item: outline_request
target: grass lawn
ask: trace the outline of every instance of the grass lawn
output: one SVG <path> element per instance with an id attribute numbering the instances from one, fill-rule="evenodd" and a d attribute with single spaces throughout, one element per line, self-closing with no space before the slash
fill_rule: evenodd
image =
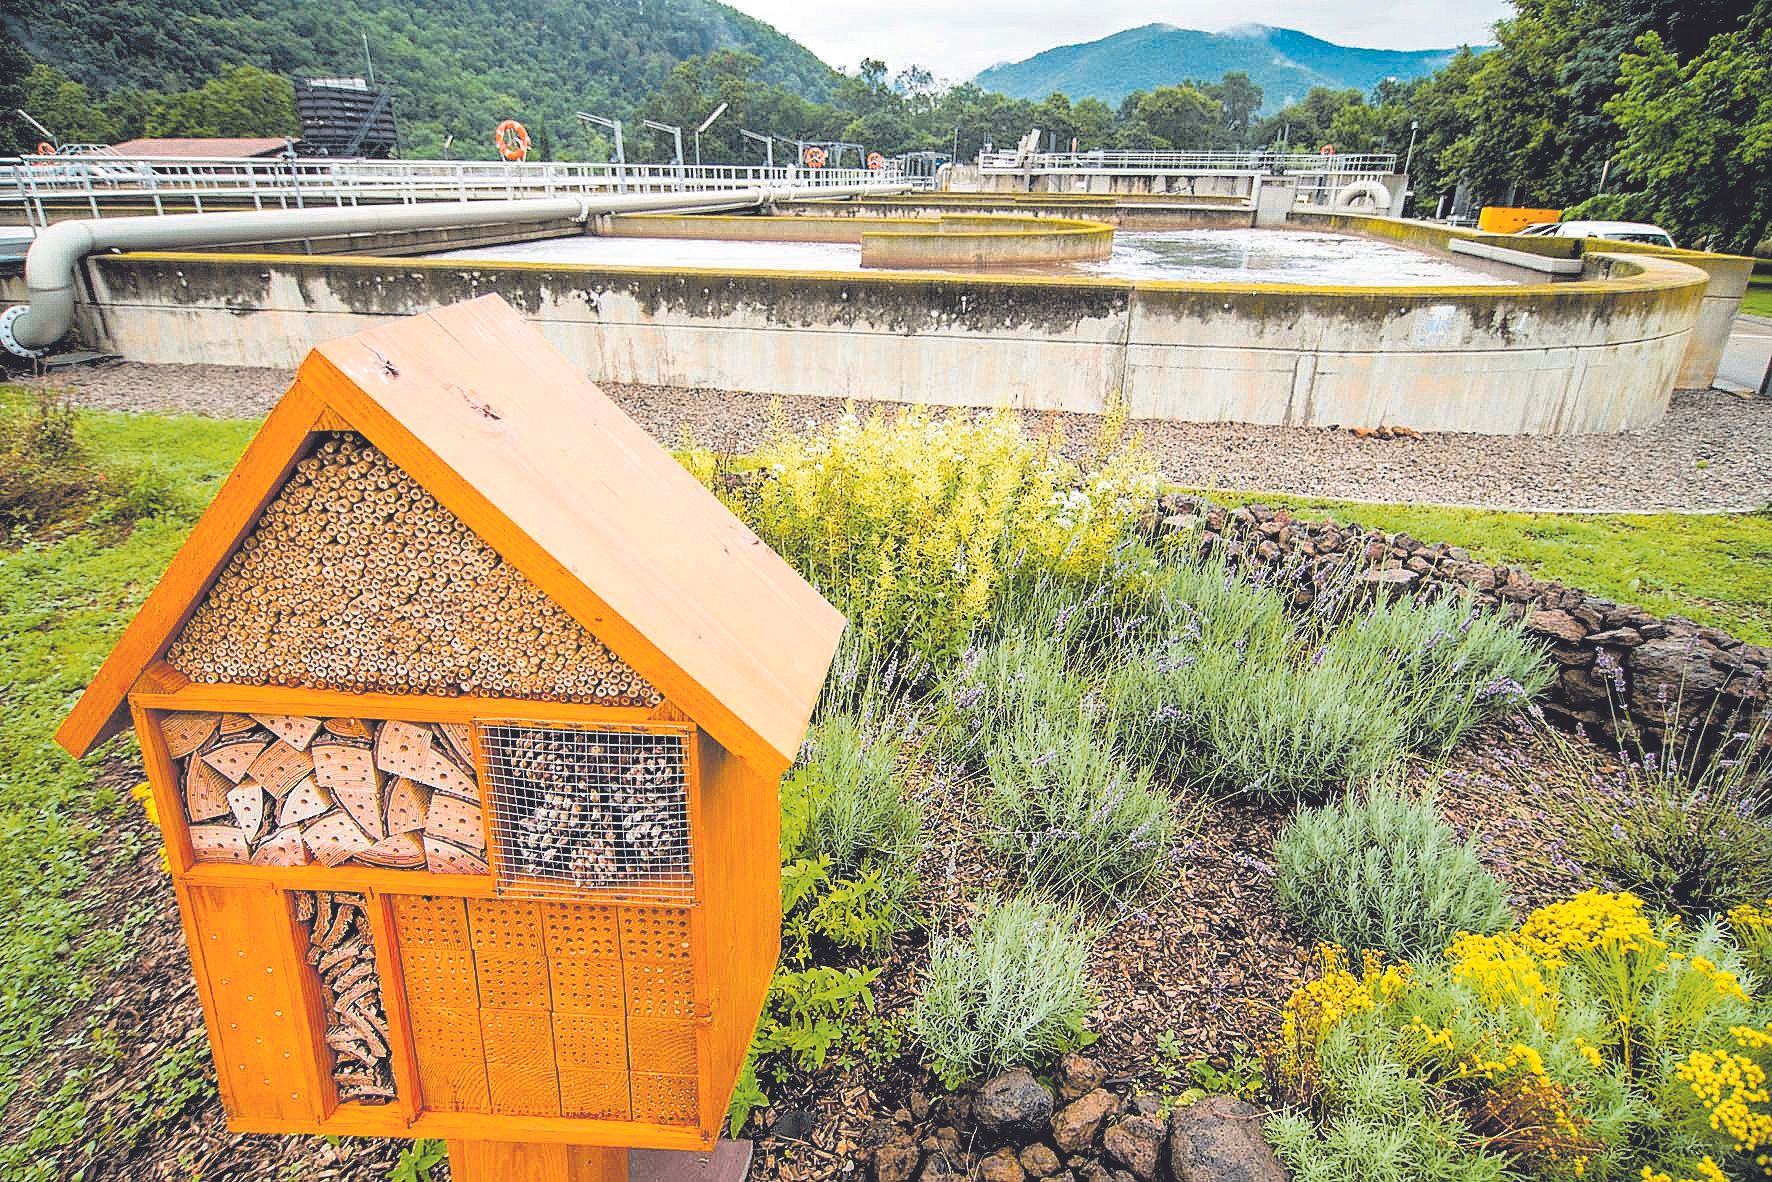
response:
<path id="1" fill-rule="evenodd" d="M 1764 317 L 1772 317 L 1772 275 L 1757 275 L 1752 279 L 1742 302 L 1741 310 L 1746 313 Z"/>
<path id="2" fill-rule="evenodd" d="M 1468 548 L 1482 561 L 1522 565 L 1536 575 L 1622 602 L 1638 604 L 1659 615 L 1676 614 L 1725 629 L 1753 643 L 1772 644 L 1772 512 L 1706 515 L 1656 514 L 1638 515 L 1550 514 L 1391 505 L 1215 494 L 1219 499 L 1285 505 L 1304 518 L 1327 516 L 1390 531 L 1403 531 L 1426 542 L 1443 541 Z"/>
<path id="3" fill-rule="evenodd" d="M 0 550 L 0 873 L 0 1110 L 8 1106 L 25 1075 L 36 1097 L 53 1096 L 27 1128 L 13 1125 L 0 1138 L 0 1177 L 22 1180 L 57 1176 L 55 1157 L 83 1143 L 130 1134 L 129 1127 L 99 1129 L 85 1119 L 88 1097 L 110 1085 L 134 1089 L 158 1077 L 178 1087 L 174 1074 L 106 1042 L 108 1004 L 97 987 L 132 956 L 134 930 L 128 922 L 96 931 L 88 916 L 100 900 L 82 896 L 82 886 L 109 863 L 138 856 L 128 842 L 102 841 L 108 819 L 135 805 L 115 785 L 98 782 L 106 752 L 75 764 L 52 741 L 51 734 L 162 570 L 251 434 L 254 424 L 183 418 L 94 414 L 80 416 L 79 437 L 93 453 L 128 467 L 149 467 L 180 494 L 172 507 L 126 528 L 100 522 L 42 539 L 22 538 Z M 164 1098 L 142 1087 L 139 1110 L 152 1113 Z M 122 740 L 108 745 L 110 758 L 134 756 Z M 16 398 L 16 391 L 0 390 L 0 399 Z M 81 1064 L 63 1072 L 53 1064 Z"/>

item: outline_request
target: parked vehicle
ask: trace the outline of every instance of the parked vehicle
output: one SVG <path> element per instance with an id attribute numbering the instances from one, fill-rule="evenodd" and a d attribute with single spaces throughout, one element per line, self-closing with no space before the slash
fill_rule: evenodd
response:
<path id="1" fill-rule="evenodd" d="M 1660 227 L 1647 223 L 1612 221 L 1567 221 L 1539 223 L 1528 226 L 1516 232 L 1517 236 L 1546 236 L 1584 238 L 1598 238 L 1617 241 L 1632 242 L 1673 248 L 1677 245 L 1671 235 Z"/>

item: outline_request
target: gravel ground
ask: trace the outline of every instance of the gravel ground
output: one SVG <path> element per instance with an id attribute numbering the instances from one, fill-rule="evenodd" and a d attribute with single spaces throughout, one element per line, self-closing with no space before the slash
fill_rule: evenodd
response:
<path id="1" fill-rule="evenodd" d="M 1144 422 L 1135 425 L 1159 457 L 1164 475 L 1186 488 L 1253 491 L 1337 499 L 1467 505 L 1509 509 L 1611 511 L 1747 511 L 1772 503 L 1772 402 L 1711 391 L 1677 393 L 1668 416 L 1654 429 L 1610 435 L 1523 437 L 1444 434 L 1386 441 L 1338 430 L 1223 424 Z M 179 411 L 225 418 L 263 415 L 287 386 L 289 374 L 275 370 L 123 363 L 68 374 L 80 402 L 99 409 Z M 724 451 L 746 451 L 761 442 L 769 424 L 772 396 L 697 389 L 605 384 L 606 391 L 660 440 L 674 444 L 687 429 L 702 444 Z M 1088 415 L 1023 413 L 1030 427 L 1057 424 L 1080 451 L 1094 439 L 1095 418 Z M 825 421 L 843 412 L 840 400 L 801 396 L 778 399 L 788 422 Z"/>

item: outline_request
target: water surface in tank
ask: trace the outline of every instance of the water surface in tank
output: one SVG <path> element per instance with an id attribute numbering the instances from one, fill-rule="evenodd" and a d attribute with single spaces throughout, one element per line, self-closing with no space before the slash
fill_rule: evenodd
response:
<path id="1" fill-rule="evenodd" d="M 1292 230 L 1200 229 L 1117 233 L 1112 257 L 1099 262 L 990 269 L 992 273 L 1096 276 L 1133 279 L 1202 282 L 1396 286 L 1427 285 L 1482 285 L 1506 282 L 1481 271 L 1435 255 L 1358 236 Z M 706 269 L 860 271 L 860 250 L 858 244 L 575 236 L 460 250 L 437 256 L 445 258 Z"/>

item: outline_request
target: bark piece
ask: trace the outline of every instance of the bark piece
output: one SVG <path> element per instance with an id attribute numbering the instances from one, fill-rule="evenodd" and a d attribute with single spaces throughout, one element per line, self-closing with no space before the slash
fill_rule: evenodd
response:
<path id="1" fill-rule="evenodd" d="M 267 714 L 253 714 L 251 718 L 296 750 L 305 751 L 322 726 L 321 719 L 304 716 Z"/>
<path id="2" fill-rule="evenodd" d="M 195 751 L 218 730 L 221 716 L 217 713 L 199 712 L 170 712 L 161 716 L 160 728 L 170 756 L 175 759 L 181 759 Z"/>
<path id="3" fill-rule="evenodd" d="M 369 838 L 344 809 L 336 809 L 302 827 L 302 837 L 315 859 L 328 866 L 336 866 L 373 844 Z"/>
<path id="4" fill-rule="evenodd" d="M 222 862 L 244 864 L 250 862 L 250 851 L 245 834 L 236 825 L 229 824 L 199 824 L 190 826 L 189 833 L 194 856 L 198 862 Z"/>
<path id="5" fill-rule="evenodd" d="M 283 799 L 278 812 L 278 827 L 298 825 L 322 815 L 334 806 L 334 799 L 331 793 L 319 785 L 313 776 L 309 776 L 300 781 Z"/>

